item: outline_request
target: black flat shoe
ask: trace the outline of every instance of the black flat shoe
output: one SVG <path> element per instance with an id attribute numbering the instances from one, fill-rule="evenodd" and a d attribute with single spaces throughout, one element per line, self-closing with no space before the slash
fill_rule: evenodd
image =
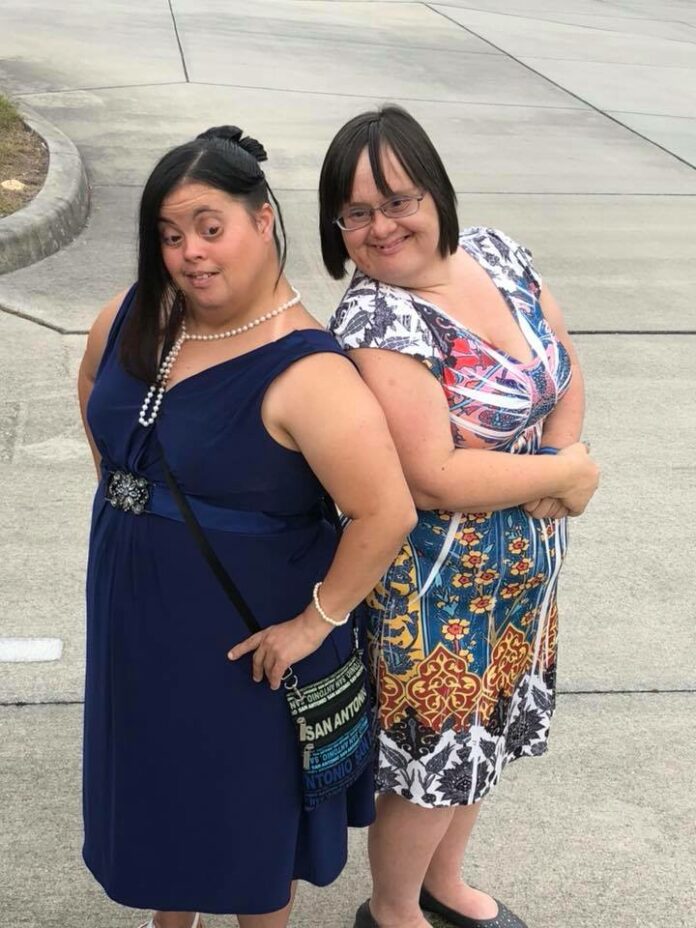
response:
<path id="1" fill-rule="evenodd" d="M 495 917 L 487 919 L 476 919 L 468 917 L 441 903 L 424 888 L 422 888 L 419 902 L 421 909 L 441 916 L 446 919 L 449 923 L 457 928 L 528 928 L 524 922 L 497 900 L 498 912 Z M 361 923 L 360 928 L 378 928 L 377 923 L 373 920 L 371 924 L 367 922 Z M 359 928 L 357 921 L 355 928 Z"/>
<path id="2" fill-rule="evenodd" d="M 377 922 L 373 917 L 369 907 L 369 899 L 357 909 L 355 919 L 354 928 L 380 928 Z"/>

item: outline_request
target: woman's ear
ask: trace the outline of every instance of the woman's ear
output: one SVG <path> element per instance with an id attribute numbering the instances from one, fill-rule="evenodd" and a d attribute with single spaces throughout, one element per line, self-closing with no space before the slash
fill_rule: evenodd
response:
<path id="1" fill-rule="evenodd" d="M 268 242 L 273 241 L 273 233 L 275 222 L 275 213 L 270 203 L 266 202 L 256 211 L 255 217 L 256 225 L 264 240 Z"/>

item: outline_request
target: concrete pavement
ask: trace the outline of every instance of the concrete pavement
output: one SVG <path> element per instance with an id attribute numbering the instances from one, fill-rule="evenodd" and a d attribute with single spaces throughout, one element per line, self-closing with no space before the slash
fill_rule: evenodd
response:
<path id="1" fill-rule="evenodd" d="M 384 99 L 401 102 L 423 121 L 440 150 L 459 194 L 462 223 L 496 225 L 527 243 L 565 310 L 586 370 L 589 406 L 586 432 L 603 467 L 602 489 L 585 518 L 574 523 L 562 590 L 560 700 L 549 756 L 515 765 L 485 810 L 465 867 L 468 877 L 526 915 L 530 928 L 692 926 L 696 915 L 693 778 L 694 653 L 695 443 L 696 4 L 690 0 L 451 0 L 446 4 L 369 0 L 156 0 L 145 5 L 129 0 L 4 0 L 0 38 L 0 87 L 18 96 L 69 136 L 82 152 L 92 184 L 92 215 L 77 241 L 39 264 L 0 277 L 0 395 L 0 636 L 57 637 L 65 644 L 60 662 L 0 664 L 0 909 L 7 925 L 114 928 L 137 924 L 137 916 L 107 901 L 80 865 L 79 750 L 84 649 L 82 592 L 92 471 L 79 426 L 73 383 L 86 331 L 100 304 L 131 281 L 138 190 L 160 153 L 213 124 L 232 121 L 262 140 L 270 153 L 269 177 L 283 206 L 290 235 L 290 275 L 318 317 L 326 320 L 341 289 L 321 268 L 316 230 L 316 185 L 323 152 L 336 128 L 351 115 Z M 293 920 L 296 928 L 341 928 L 369 890 L 363 834 L 356 834 L 350 864 L 338 883 L 323 892 L 303 886 Z"/>

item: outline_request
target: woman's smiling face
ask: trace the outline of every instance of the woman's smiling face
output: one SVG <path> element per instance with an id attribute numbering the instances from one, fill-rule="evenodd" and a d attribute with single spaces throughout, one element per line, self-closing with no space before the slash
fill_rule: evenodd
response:
<path id="1" fill-rule="evenodd" d="M 173 282 L 195 306 L 205 309 L 218 309 L 244 301 L 245 294 L 253 292 L 260 273 L 268 271 L 269 251 L 274 253 L 273 236 L 273 211 L 268 203 L 252 214 L 243 203 L 225 192 L 201 183 L 188 182 L 176 187 L 163 201 L 160 213 L 159 227 L 162 259 Z"/>
<path id="2" fill-rule="evenodd" d="M 388 218 L 376 209 L 369 225 L 360 229 L 341 232 L 349 256 L 359 269 L 368 276 L 391 285 L 416 289 L 430 268 L 442 260 L 438 251 L 439 233 L 439 221 L 436 207 L 431 195 L 416 186 L 390 148 L 382 149 L 382 166 L 384 177 L 391 193 L 385 196 L 377 186 L 372 172 L 367 147 L 358 158 L 350 200 L 344 207 L 366 205 L 373 208 L 383 204 L 388 197 L 400 194 L 410 196 L 423 196 L 417 211 L 406 217 Z"/>

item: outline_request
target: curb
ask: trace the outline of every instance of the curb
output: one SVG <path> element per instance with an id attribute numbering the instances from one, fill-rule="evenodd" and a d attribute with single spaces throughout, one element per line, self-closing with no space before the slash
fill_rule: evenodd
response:
<path id="1" fill-rule="evenodd" d="M 90 198 L 89 186 L 82 158 L 72 141 L 46 119 L 21 103 L 16 106 L 24 122 L 45 141 L 49 154 L 49 166 L 44 185 L 34 199 L 23 208 L 0 220 L 0 275 L 36 262 L 54 253 L 74 239 L 84 226 L 89 212 Z"/>

